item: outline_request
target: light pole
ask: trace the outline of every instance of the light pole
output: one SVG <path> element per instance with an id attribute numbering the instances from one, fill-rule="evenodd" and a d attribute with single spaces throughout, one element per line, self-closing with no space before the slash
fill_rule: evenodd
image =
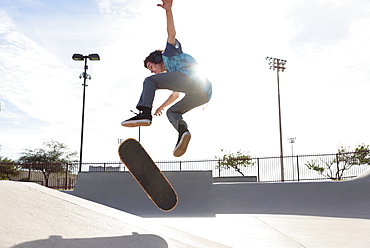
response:
<path id="1" fill-rule="evenodd" d="M 279 121 L 280 141 L 280 154 L 281 174 L 281 181 L 284 181 L 284 171 L 283 152 L 282 133 L 281 115 L 280 96 L 279 74 L 280 70 L 283 73 L 286 68 L 285 66 L 287 61 L 286 60 L 278 59 L 279 58 L 266 57 L 267 58 L 265 59 L 269 61 L 270 68 L 268 69 L 272 70 L 276 70 L 277 72 L 278 95 L 278 99 L 279 117 Z"/>
<path id="2" fill-rule="evenodd" d="M 84 72 L 81 73 L 79 77 L 81 80 L 82 76 L 84 79 L 84 83 L 82 84 L 83 88 L 83 98 L 82 117 L 81 134 L 80 153 L 79 168 L 79 172 L 81 172 L 82 168 L 82 158 L 83 142 L 84 122 L 85 102 L 85 89 L 87 85 L 86 82 L 87 79 L 91 80 L 91 75 L 86 73 L 88 68 L 87 63 L 87 59 L 98 61 L 100 58 L 98 54 L 90 54 L 85 56 L 81 54 L 73 54 L 72 59 L 78 61 L 85 61 L 84 68 Z"/>
<path id="3" fill-rule="evenodd" d="M 293 149 L 293 145 L 295 142 L 296 138 L 295 137 L 293 138 L 288 138 L 289 143 L 291 143 L 292 159 L 292 166 L 293 176 L 292 180 L 294 181 L 294 157 L 293 159 L 294 154 Z"/>

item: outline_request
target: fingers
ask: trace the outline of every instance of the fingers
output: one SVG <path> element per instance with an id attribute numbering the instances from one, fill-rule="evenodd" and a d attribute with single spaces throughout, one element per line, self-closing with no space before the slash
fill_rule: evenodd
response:
<path id="1" fill-rule="evenodd" d="M 172 0 L 162 0 L 162 4 L 157 4 L 157 6 L 161 7 L 166 10 L 167 10 L 171 9 L 172 5 Z"/>
<path id="2" fill-rule="evenodd" d="M 164 8 L 165 6 L 165 2 L 166 1 L 162 0 L 162 4 L 157 4 L 157 6 Z"/>
<path id="3" fill-rule="evenodd" d="M 154 114 L 156 116 L 161 116 L 162 114 L 162 109 L 157 109 Z"/>

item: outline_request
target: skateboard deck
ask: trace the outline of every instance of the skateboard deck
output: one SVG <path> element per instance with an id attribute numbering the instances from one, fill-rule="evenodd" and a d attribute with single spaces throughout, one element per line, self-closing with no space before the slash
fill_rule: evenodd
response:
<path id="1" fill-rule="evenodd" d="M 164 211 L 170 211 L 176 207 L 178 198 L 175 191 L 167 179 L 141 145 L 137 140 L 130 138 L 121 143 L 118 150 L 121 162 L 123 162 L 130 172 L 152 201 L 158 208 Z"/>

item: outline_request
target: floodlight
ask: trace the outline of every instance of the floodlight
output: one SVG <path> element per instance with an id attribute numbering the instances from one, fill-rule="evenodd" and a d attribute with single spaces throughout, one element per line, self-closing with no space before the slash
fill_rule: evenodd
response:
<path id="1" fill-rule="evenodd" d="M 281 114 L 280 95 L 280 91 L 279 74 L 280 70 L 283 73 L 286 68 L 285 66 L 287 61 L 282 59 L 274 58 L 270 57 L 266 57 L 266 60 L 269 60 L 269 69 L 275 71 L 276 69 L 277 73 L 278 99 L 279 118 L 279 122 L 280 142 L 280 157 L 281 177 L 281 181 L 284 181 L 284 168 L 283 153 L 282 134 Z"/>
<path id="2" fill-rule="evenodd" d="M 75 60 L 84 60 L 84 56 L 81 54 L 73 54 L 72 59 Z"/>
<path id="3" fill-rule="evenodd" d="M 97 54 L 89 54 L 88 57 L 90 60 L 100 60 L 100 56 Z"/>
<path id="4" fill-rule="evenodd" d="M 80 155 L 79 166 L 79 172 L 81 172 L 82 168 L 82 162 L 83 140 L 84 126 L 84 122 L 85 102 L 85 89 L 87 85 L 86 82 L 87 79 L 91 80 L 91 75 L 87 73 L 88 66 L 87 65 L 87 59 L 89 58 L 90 60 L 99 61 L 100 59 L 99 55 L 95 53 L 94 54 L 90 54 L 86 56 L 85 56 L 81 54 L 73 54 L 72 59 L 76 61 L 84 61 L 84 70 L 85 71 L 80 74 L 79 79 L 84 78 L 83 89 L 83 101 L 82 116 L 81 135 Z"/>

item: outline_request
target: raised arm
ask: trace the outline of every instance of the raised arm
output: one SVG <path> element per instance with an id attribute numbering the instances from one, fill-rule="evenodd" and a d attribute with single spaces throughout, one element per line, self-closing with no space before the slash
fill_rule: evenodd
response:
<path id="1" fill-rule="evenodd" d="M 167 40 L 170 44 L 175 45 L 176 41 L 176 31 L 175 29 L 173 15 L 172 10 L 172 6 L 173 0 L 162 0 L 162 4 L 157 4 L 157 6 L 161 7 L 166 10 L 167 28 L 168 38 Z"/>

